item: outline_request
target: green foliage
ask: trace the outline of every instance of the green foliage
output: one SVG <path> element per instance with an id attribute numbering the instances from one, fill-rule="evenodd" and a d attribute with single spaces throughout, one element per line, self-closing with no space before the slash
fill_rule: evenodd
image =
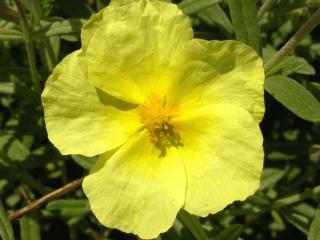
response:
<path id="1" fill-rule="evenodd" d="M 320 104 L 316 98 L 311 94 L 311 92 L 306 89 L 296 81 L 290 78 L 283 76 L 278 75 L 274 75 L 274 76 L 267 78 L 265 84 L 265 89 L 280 102 L 286 107 L 293 112 L 298 116 L 306 120 L 315 122 L 320 121 Z"/>
<path id="2" fill-rule="evenodd" d="M 209 240 L 209 239 L 206 234 L 200 223 L 198 218 L 190 214 L 183 210 L 181 210 L 178 217 L 183 224 L 189 229 L 195 238 L 197 240 Z"/>
<path id="3" fill-rule="evenodd" d="M 0 200 L 0 236 L 1 236 L 3 240 L 14 240 L 14 238 L 12 226 L 10 222 L 7 217 L 7 214 Z"/>
<path id="4" fill-rule="evenodd" d="M 24 240 L 55 239 L 67 240 L 90 239 L 129 240 L 137 238 L 101 226 L 92 214 L 81 188 L 71 192 L 38 208 L 13 223 L 13 228 L 7 217 L 7 213 L 16 210 L 75 179 L 86 175 L 96 161 L 97 157 L 89 158 L 77 155 L 63 157 L 48 141 L 44 125 L 42 106 L 34 82 L 38 81 L 41 88 L 57 63 L 70 52 L 80 48 L 80 31 L 83 24 L 90 15 L 108 4 L 109 0 L 21 0 L 26 16 L 27 29 L 22 27 L 14 1 L 0 0 L 0 177 L 0 194 L 3 201 L 0 205 L 0 234 L 3 240 L 20 239 Z M 241 239 L 252 240 L 319 240 L 320 232 L 320 214 L 319 210 L 320 190 L 320 134 L 320 73 L 320 36 L 318 28 L 306 37 L 295 50 L 266 72 L 266 114 L 261 126 L 264 135 L 265 165 L 259 190 L 244 202 L 236 202 L 220 212 L 205 218 L 198 218 L 181 211 L 174 225 L 170 231 L 160 236 L 157 240 L 237 240 Z M 190 18 L 194 28 L 196 37 L 212 40 L 237 39 L 249 45 L 262 55 L 265 63 L 274 56 L 278 51 L 320 5 L 319 0 L 274 0 L 259 19 L 257 13 L 265 1 L 253 0 L 173 0 Z M 30 73 L 30 65 L 33 72 L 33 77 Z M 30 61 L 33 54 L 35 62 Z"/>
<path id="5" fill-rule="evenodd" d="M 19 221 L 20 225 L 20 230 L 21 240 L 41 240 L 40 230 L 40 226 L 36 218 L 29 214 L 20 219 Z"/>
<path id="6" fill-rule="evenodd" d="M 230 226 L 226 229 L 220 233 L 214 238 L 217 240 L 235 240 L 239 239 L 240 236 L 243 231 L 244 227 L 241 225 L 235 224 Z"/>
<path id="7" fill-rule="evenodd" d="M 211 6 L 221 1 L 222 0 L 182 0 L 178 5 L 183 11 L 184 13 L 189 15 L 197 13 L 201 10 Z"/>
<path id="8" fill-rule="evenodd" d="M 259 53 L 261 53 L 260 35 L 258 23 L 257 10 L 257 1 L 253 0 L 228 0 L 230 12 L 237 39 L 242 42 L 243 42 L 252 47 Z"/>
<path id="9" fill-rule="evenodd" d="M 315 214 L 315 216 L 310 227 L 310 229 L 308 235 L 308 240 L 319 240 L 320 238 L 320 204 L 319 204 Z"/>

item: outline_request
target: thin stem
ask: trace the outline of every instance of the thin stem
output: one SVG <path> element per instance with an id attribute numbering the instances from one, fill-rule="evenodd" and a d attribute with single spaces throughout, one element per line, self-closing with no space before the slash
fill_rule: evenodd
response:
<path id="1" fill-rule="evenodd" d="M 14 0 L 16 4 L 19 13 L 21 24 L 25 39 L 25 43 L 28 59 L 31 76 L 36 92 L 39 93 L 41 92 L 40 82 L 38 73 L 36 65 L 35 53 L 33 43 L 30 37 L 29 29 L 27 20 L 25 12 L 23 7 L 19 0 Z"/>
<path id="2" fill-rule="evenodd" d="M 47 37 L 43 37 L 40 41 L 40 45 L 43 45 L 39 47 L 42 48 L 46 48 L 46 51 L 43 56 L 44 56 L 43 62 L 47 63 L 47 67 L 50 72 L 52 71 L 56 63 L 55 55 L 54 54 L 51 43 Z M 39 28 L 41 25 L 41 21 L 43 13 L 42 14 L 42 9 L 40 5 L 38 0 L 31 0 L 34 17 L 34 24 L 36 28 Z M 48 55 L 48 59 L 47 57 Z"/>
<path id="3" fill-rule="evenodd" d="M 55 199 L 75 189 L 81 185 L 83 180 L 83 178 L 81 178 L 71 182 L 64 186 L 44 196 L 36 200 L 24 207 L 8 215 L 9 220 L 13 220 L 23 215 L 32 210 L 37 208 L 41 205 L 50 200 Z"/>
<path id="4" fill-rule="evenodd" d="M 275 1 L 276 0 L 266 0 L 261 7 L 258 12 L 258 19 L 262 18 L 265 13 L 269 10 Z"/>
<path id="5" fill-rule="evenodd" d="M 272 69 L 275 66 L 287 55 L 297 46 L 304 37 L 308 34 L 319 24 L 320 24 L 320 9 L 318 9 L 307 21 L 307 22 L 303 24 L 300 28 L 286 44 L 270 59 L 268 60 L 264 66 L 265 70 L 266 73 Z"/>

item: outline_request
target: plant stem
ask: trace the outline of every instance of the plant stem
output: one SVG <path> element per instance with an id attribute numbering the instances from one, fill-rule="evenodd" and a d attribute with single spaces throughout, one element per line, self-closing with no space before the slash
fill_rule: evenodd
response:
<path id="1" fill-rule="evenodd" d="M 259 19 L 263 17 L 263 16 L 271 7 L 275 1 L 276 0 L 266 0 L 261 7 L 258 12 L 258 17 Z"/>
<path id="2" fill-rule="evenodd" d="M 36 92 L 40 94 L 41 90 L 39 77 L 36 65 L 35 53 L 33 43 L 30 37 L 29 29 L 27 20 L 25 12 L 23 7 L 19 0 L 14 0 L 16 4 L 20 18 L 21 24 L 25 39 L 25 43 L 28 59 L 30 72 L 34 87 Z"/>
<path id="3" fill-rule="evenodd" d="M 264 66 L 265 70 L 266 73 L 279 63 L 279 62 L 295 48 L 305 36 L 311 32 L 319 23 L 320 25 L 320 9 L 318 9 L 307 21 L 307 22 L 303 24 L 300 28 L 286 44 L 270 59 L 268 60 Z"/>
<path id="4" fill-rule="evenodd" d="M 9 220 L 13 220 L 17 218 L 38 207 L 46 202 L 59 197 L 75 189 L 81 185 L 83 180 L 83 178 L 81 178 L 71 182 L 64 186 L 44 196 L 32 202 L 26 206 L 8 215 Z"/>

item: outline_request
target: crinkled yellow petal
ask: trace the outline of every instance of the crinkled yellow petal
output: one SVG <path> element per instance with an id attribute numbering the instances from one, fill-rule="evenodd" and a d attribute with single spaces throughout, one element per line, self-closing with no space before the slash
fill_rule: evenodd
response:
<path id="1" fill-rule="evenodd" d="M 258 124 L 247 111 L 236 105 L 226 104 L 208 105 L 197 109 L 184 109 L 184 114 L 174 120 L 179 130 L 182 146 L 178 148 L 182 160 L 183 160 L 187 176 L 187 184 L 186 197 L 184 209 L 193 214 L 200 216 L 206 216 L 211 213 L 215 213 L 221 210 L 236 200 L 243 200 L 254 193 L 258 188 L 263 164 L 263 149 L 262 144 L 263 138 Z"/>
<path id="2" fill-rule="evenodd" d="M 110 158 L 109 154 L 100 156 L 99 166 L 84 179 L 83 185 L 83 189 L 89 200 L 92 211 L 101 223 L 106 226 L 112 228 L 116 228 L 128 233 L 133 233 L 144 239 L 152 239 L 157 237 L 161 233 L 166 231 L 172 226 L 178 211 L 183 206 L 185 194 L 186 182 L 184 167 L 177 151 L 174 147 L 168 148 L 165 155 L 161 155 L 161 151 L 152 143 L 146 131 L 142 131 L 133 137 L 114 154 Z M 106 164 L 102 165 L 105 157 Z"/>
<path id="3" fill-rule="evenodd" d="M 264 105 L 264 95 L 263 84 L 265 79 L 262 59 L 256 53 L 253 49 L 239 42 L 233 41 L 212 41 L 210 42 L 203 40 L 196 39 L 185 44 L 185 53 L 192 62 L 187 63 L 192 67 L 188 67 L 189 75 L 183 78 L 178 79 L 176 85 L 172 88 L 171 93 L 176 97 L 176 101 L 180 100 L 180 94 L 184 98 L 185 104 L 189 103 L 188 99 L 193 101 L 196 97 L 214 103 L 228 103 L 235 104 L 249 111 L 257 122 L 260 122 L 263 116 L 265 108 Z"/>
<path id="4" fill-rule="evenodd" d="M 192 39 L 193 35 L 192 29 L 188 18 L 180 11 L 176 5 L 155 0 L 137 0 L 133 1 L 113 1 L 103 12 L 103 20 L 97 20 L 98 22 L 95 27 L 93 21 L 84 28 L 90 29 L 83 35 L 88 43 L 86 49 L 83 53 L 88 64 L 88 76 L 90 81 L 97 87 L 115 97 L 134 103 L 143 104 L 149 94 L 156 92 L 160 95 L 165 94 L 168 86 L 176 72 L 176 68 L 180 66 L 182 46 L 185 42 Z M 100 19 L 98 16 L 92 19 Z M 88 35 L 92 35 L 88 41 Z"/>
<path id="5" fill-rule="evenodd" d="M 86 79 L 83 72 L 84 69 L 81 63 L 81 58 L 78 57 L 80 51 L 76 51 L 66 57 L 55 69 L 47 81 L 45 88 L 42 94 L 42 98 L 45 114 L 45 119 L 49 140 L 64 154 L 81 154 L 87 156 L 93 156 L 99 154 L 116 147 L 122 144 L 141 127 L 138 115 L 135 110 L 130 109 L 132 106 L 107 95 L 101 91 L 94 88 Z"/>

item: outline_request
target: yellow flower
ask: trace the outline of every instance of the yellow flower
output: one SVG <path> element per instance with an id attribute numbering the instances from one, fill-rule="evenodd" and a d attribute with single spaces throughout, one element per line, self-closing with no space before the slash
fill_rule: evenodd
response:
<path id="1" fill-rule="evenodd" d="M 49 139 L 64 154 L 100 155 L 99 159 L 83 183 L 83 189 L 89 200 L 92 211 L 103 225 L 136 234 L 145 239 L 154 238 L 171 227 L 179 210 L 183 208 L 191 214 L 202 216 L 218 212 L 234 201 L 245 199 L 257 190 L 263 162 L 262 136 L 259 127 L 264 112 L 263 89 L 264 74 L 262 60 L 250 47 L 235 41 L 207 41 L 193 38 L 193 32 L 188 19 L 175 5 L 155 0 L 113 0 L 107 8 L 92 16 L 82 29 L 82 48 L 70 54 L 57 66 L 47 82 L 42 96 Z"/>

